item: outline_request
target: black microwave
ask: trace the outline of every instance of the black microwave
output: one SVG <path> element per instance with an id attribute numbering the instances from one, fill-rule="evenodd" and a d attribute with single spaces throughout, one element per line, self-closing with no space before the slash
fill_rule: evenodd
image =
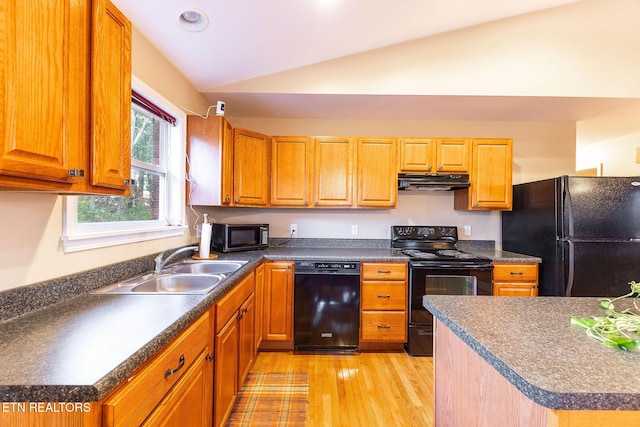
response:
<path id="1" fill-rule="evenodd" d="M 269 233 L 269 224 L 234 224 L 214 223 L 212 230 L 211 247 L 212 251 L 221 252 L 230 252 L 263 249 L 268 247 Z"/>

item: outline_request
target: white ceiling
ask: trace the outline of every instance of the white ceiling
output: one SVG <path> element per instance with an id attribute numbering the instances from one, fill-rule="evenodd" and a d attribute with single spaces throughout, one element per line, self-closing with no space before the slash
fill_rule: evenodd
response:
<path id="1" fill-rule="evenodd" d="M 388 0 L 228 0 L 113 0 L 114 4 L 127 16 L 141 33 L 201 91 L 217 86 L 283 71 L 482 23 L 575 2 L 576 0 L 402 0 L 395 2 Z M 179 13 L 186 9 L 200 9 L 209 17 L 209 26 L 201 32 L 184 31 L 178 24 Z"/>
<path id="2" fill-rule="evenodd" d="M 307 66 L 441 33 L 576 2 L 571 0 L 401 0 L 394 2 L 386 0 L 112 0 L 134 25 L 195 87 L 213 103 L 217 100 L 216 87 Z M 324 118 L 396 118 L 409 119 L 429 117 L 434 120 L 514 120 L 519 121 L 544 120 L 577 121 L 610 111 L 632 108 L 640 112 L 640 101 L 635 99 L 526 97 L 367 95 L 277 94 L 225 93 L 228 114 L 237 117 Z M 209 26 L 201 32 L 184 31 L 178 24 L 178 16 L 186 9 L 201 9 L 209 19 Z M 621 123 L 616 132 L 627 125 Z"/>

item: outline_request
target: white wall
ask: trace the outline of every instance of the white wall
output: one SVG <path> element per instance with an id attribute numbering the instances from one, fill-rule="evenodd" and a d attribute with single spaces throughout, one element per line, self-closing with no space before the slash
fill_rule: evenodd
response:
<path id="1" fill-rule="evenodd" d="M 397 209 L 346 210 L 342 209 L 263 209 L 241 208 L 211 208 L 195 207 L 202 213 L 207 212 L 218 222 L 243 223 L 270 223 L 270 236 L 275 237 L 290 237 L 289 224 L 297 224 L 299 238 L 345 238 L 368 239 L 390 239 L 390 226 L 410 224 L 459 226 L 459 239 L 496 240 L 500 235 L 500 212 L 469 212 L 453 210 L 453 193 L 446 191 L 404 192 L 399 195 Z M 472 225 L 472 236 L 463 236 L 463 225 Z M 359 235 L 351 235 L 351 225 L 358 225 Z"/>
<path id="2" fill-rule="evenodd" d="M 576 162 L 578 170 L 583 169 L 587 169 L 602 166 L 602 176 L 640 176 L 640 163 L 636 163 L 637 156 L 637 152 L 640 148 L 640 132 L 611 140 L 601 142 L 582 146 L 577 152 L 577 160 Z"/>

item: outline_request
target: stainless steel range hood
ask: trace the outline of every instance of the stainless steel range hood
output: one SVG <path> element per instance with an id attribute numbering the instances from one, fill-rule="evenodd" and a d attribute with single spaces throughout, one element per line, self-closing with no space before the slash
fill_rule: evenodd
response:
<path id="1" fill-rule="evenodd" d="M 445 191 L 466 188 L 470 187 L 469 174 L 420 174 L 398 173 L 398 190 L 405 191 L 431 191 L 436 190 Z"/>

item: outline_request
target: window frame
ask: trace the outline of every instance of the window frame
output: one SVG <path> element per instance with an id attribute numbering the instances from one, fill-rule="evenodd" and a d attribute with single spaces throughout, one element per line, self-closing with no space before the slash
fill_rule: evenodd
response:
<path id="1" fill-rule="evenodd" d="M 186 224 L 185 186 L 186 161 L 186 114 L 158 93 L 135 76 L 132 76 L 132 88 L 175 117 L 177 121 L 175 126 L 170 126 L 169 131 L 171 135 L 165 167 L 167 171 L 166 179 L 167 195 L 164 208 L 166 217 L 158 220 L 140 221 L 130 221 L 99 223 L 78 223 L 77 216 L 77 196 L 63 196 L 63 232 L 61 238 L 65 253 L 171 237 L 183 236 L 188 228 Z M 136 164 L 132 159 L 132 167 Z"/>

